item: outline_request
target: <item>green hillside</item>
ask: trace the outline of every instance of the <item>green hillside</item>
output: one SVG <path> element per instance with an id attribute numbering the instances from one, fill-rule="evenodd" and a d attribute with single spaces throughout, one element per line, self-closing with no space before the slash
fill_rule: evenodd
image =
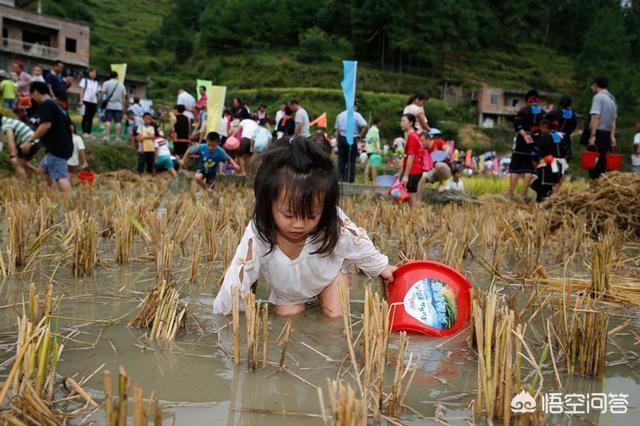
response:
<path id="1" fill-rule="evenodd" d="M 133 0 L 122 2 L 112 0 L 43 0 L 44 12 L 87 22 L 91 25 L 91 63 L 105 71 L 111 63 L 127 62 L 129 74 L 151 79 L 150 96 L 156 101 L 172 103 L 178 86 L 194 91 L 196 78 L 209 79 L 228 88 L 228 97 L 241 96 L 252 106 L 262 101 L 273 111 L 279 102 L 295 97 L 301 100 L 312 116 L 328 111 L 331 120 L 344 106 L 339 84 L 342 77 L 342 58 L 358 59 L 358 96 L 364 116 L 377 115 L 384 117 L 383 133 L 394 134 L 399 130 L 397 120 L 409 94 L 426 90 L 433 96 L 427 106 L 429 120 L 456 138 L 461 127 L 475 121 L 469 105 L 438 101 L 444 79 L 461 82 L 466 94 L 482 85 L 526 89 L 531 88 L 575 95 L 580 110 L 585 110 L 590 98 L 589 79 L 602 69 L 612 77 L 612 90 L 619 98 L 621 110 L 621 128 L 635 121 L 640 93 L 637 58 L 630 54 L 640 45 L 640 17 L 635 0 L 633 7 L 597 0 L 586 0 L 578 4 L 573 0 L 512 0 L 505 2 L 494 0 L 426 1 L 408 0 L 320 0 L 306 4 L 290 0 Z M 509 142 L 500 131 L 488 134 L 497 146 L 507 146 Z"/>
<path id="2" fill-rule="evenodd" d="M 171 12 L 172 2 L 167 0 L 132 0 L 125 3 L 114 0 L 45 0 L 42 5 L 47 13 L 88 22 L 91 26 L 91 63 L 106 70 L 110 63 L 127 62 L 132 74 L 148 77 L 153 81 L 152 92 L 153 97 L 171 99 L 177 86 L 185 85 L 190 86 L 195 78 L 207 78 L 235 89 L 246 89 L 272 87 L 301 87 L 338 88 L 342 70 L 339 57 L 328 58 L 320 62 L 303 61 L 304 52 L 295 46 L 282 49 L 215 49 L 211 52 L 198 45 L 187 61 L 177 62 L 169 50 L 150 51 L 148 39 L 161 44 L 171 39 L 169 29 L 163 33 L 162 20 Z M 575 86 L 573 79 L 575 62 L 551 49 L 526 44 L 516 49 L 518 55 L 498 50 L 470 51 L 448 56 L 444 69 L 444 77 L 463 80 L 469 89 L 485 84 L 504 87 L 525 88 L 533 85 L 545 90 L 571 93 Z M 407 95 L 417 90 L 428 90 L 435 95 L 439 92 L 442 78 L 433 70 L 408 67 L 401 73 L 394 66 L 380 67 L 361 61 L 358 73 L 358 88 L 363 91 L 386 92 Z"/>

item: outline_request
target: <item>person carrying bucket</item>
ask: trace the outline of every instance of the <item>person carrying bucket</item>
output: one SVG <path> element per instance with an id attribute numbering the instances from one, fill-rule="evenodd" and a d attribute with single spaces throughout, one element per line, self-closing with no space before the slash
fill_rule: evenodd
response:
<path id="1" fill-rule="evenodd" d="M 589 136 L 587 150 L 594 152 L 598 152 L 598 158 L 594 169 L 589 170 L 590 179 L 598 179 L 602 173 L 606 171 L 606 156 L 611 150 L 616 148 L 616 131 L 617 105 L 614 96 L 608 91 L 609 79 L 604 76 L 598 76 L 594 80 L 591 88 L 594 94 L 591 107 L 590 114 Z"/>
<path id="2" fill-rule="evenodd" d="M 367 184 L 370 182 L 375 185 L 379 166 L 381 165 L 382 158 L 380 154 L 381 153 L 380 142 L 380 133 L 379 128 L 381 124 L 382 120 L 379 116 L 373 119 L 373 124 L 365 136 L 366 144 L 367 158 L 364 173 L 364 183 Z"/>

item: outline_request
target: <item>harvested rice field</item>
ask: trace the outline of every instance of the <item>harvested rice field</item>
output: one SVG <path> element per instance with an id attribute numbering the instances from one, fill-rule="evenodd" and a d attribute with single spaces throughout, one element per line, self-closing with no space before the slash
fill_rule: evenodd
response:
<path id="1" fill-rule="evenodd" d="M 313 300 L 303 314 L 290 318 L 278 317 L 267 303 L 270 289 L 260 279 L 255 294 L 234 292 L 233 315 L 213 315 L 212 304 L 252 213 L 253 195 L 251 187 L 221 182 L 211 198 L 183 181 L 178 191 L 167 181 L 122 172 L 99 175 L 92 186 L 79 188 L 66 200 L 49 188 L 5 179 L 0 189 L 0 424 L 186 425 L 207 424 L 250 425 L 481 424 L 636 425 L 640 402 L 640 182 L 630 183 L 631 174 L 606 174 L 597 191 L 584 185 L 567 187 L 540 207 L 486 196 L 467 204 L 424 205 L 414 212 L 371 193 L 342 197 L 341 208 L 397 266 L 411 259 L 433 259 L 457 269 L 472 283 L 470 321 L 455 335 L 444 337 L 388 332 L 393 307 L 384 301 L 384 285 L 352 269 L 349 295 L 342 294 L 344 316 L 329 320 Z"/>

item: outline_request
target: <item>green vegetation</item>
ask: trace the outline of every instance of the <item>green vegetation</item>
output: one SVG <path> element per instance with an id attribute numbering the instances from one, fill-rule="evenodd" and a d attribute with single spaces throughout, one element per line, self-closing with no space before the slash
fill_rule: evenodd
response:
<path id="1" fill-rule="evenodd" d="M 523 89 L 534 87 L 546 91 L 574 94 L 580 111 L 585 112 L 591 97 L 587 86 L 596 73 L 608 73 L 620 107 L 620 127 L 628 127 L 640 114 L 640 74 L 637 53 L 640 49 L 640 0 L 622 2 L 607 0 L 421 0 L 323 0 L 308 3 L 290 0 L 134 0 L 124 3 L 113 0 L 43 0 L 45 12 L 91 23 L 92 63 L 105 70 L 113 62 L 128 62 L 130 74 L 151 78 L 150 97 L 165 102 L 173 102 L 177 87 L 194 88 L 196 78 L 206 78 L 228 87 L 228 96 L 244 96 L 249 103 L 264 102 L 271 108 L 291 96 L 299 97 L 312 116 L 327 111 L 331 120 L 342 107 L 339 84 L 342 77 L 341 58 L 358 59 L 358 94 L 364 115 L 374 114 L 384 117 L 383 135 L 390 139 L 399 131 L 395 122 L 408 94 L 425 89 L 438 98 L 443 79 L 460 80 L 467 92 L 483 85 Z M 453 138 L 474 121 L 465 106 L 432 102 L 426 108 L 430 120 Z M 471 134 L 482 135 L 469 142 L 480 149 L 508 150 L 510 143 L 507 130 L 475 130 Z"/>

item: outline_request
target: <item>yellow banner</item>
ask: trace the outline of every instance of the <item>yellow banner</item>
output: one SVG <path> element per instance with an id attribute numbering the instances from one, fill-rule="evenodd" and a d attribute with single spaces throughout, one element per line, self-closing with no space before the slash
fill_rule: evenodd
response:
<path id="1" fill-rule="evenodd" d="M 207 89 L 207 132 L 219 132 L 219 128 L 223 111 L 226 94 L 226 86 L 209 86 Z"/>
<path id="2" fill-rule="evenodd" d="M 111 64 L 111 71 L 117 72 L 118 76 L 118 81 L 122 84 L 124 84 L 126 76 L 127 65 L 126 63 L 124 64 Z"/>

